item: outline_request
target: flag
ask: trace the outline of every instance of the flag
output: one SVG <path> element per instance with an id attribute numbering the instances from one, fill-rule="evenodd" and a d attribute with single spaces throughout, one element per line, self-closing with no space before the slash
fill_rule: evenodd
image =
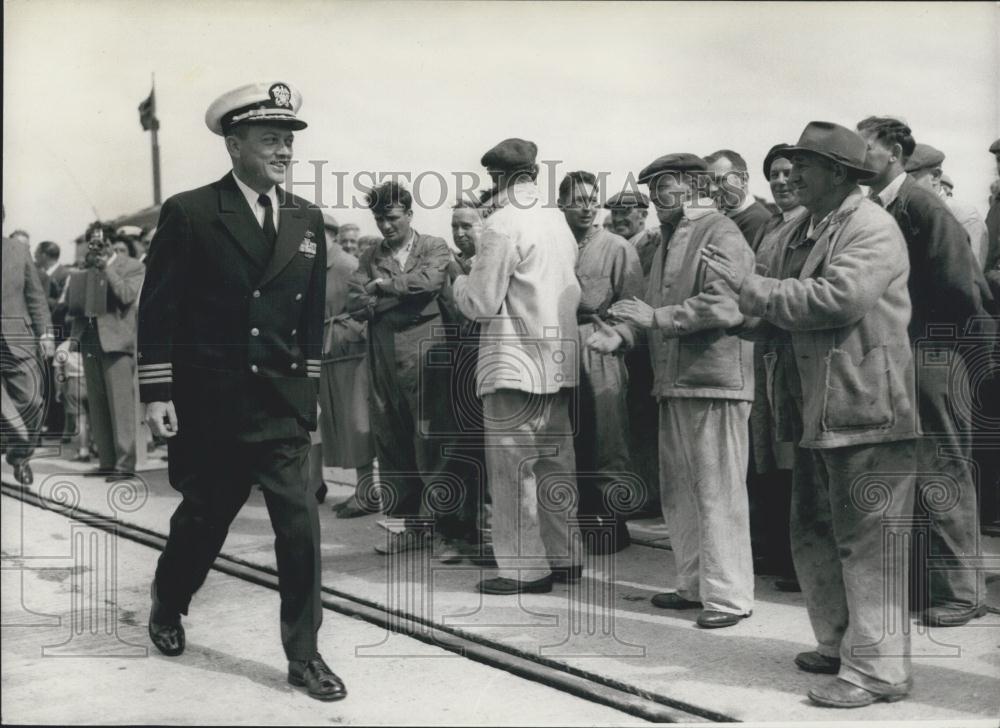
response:
<path id="1" fill-rule="evenodd" d="M 138 106 L 138 110 L 140 115 L 140 123 L 144 131 L 155 130 L 159 129 L 159 123 L 156 117 L 155 88 L 151 90 L 149 97 Z"/>

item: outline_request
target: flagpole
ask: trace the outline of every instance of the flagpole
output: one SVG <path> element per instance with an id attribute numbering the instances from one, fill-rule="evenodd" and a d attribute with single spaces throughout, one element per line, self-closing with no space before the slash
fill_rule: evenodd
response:
<path id="1" fill-rule="evenodd" d="M 160 156 L 158 140 L 158 129 L 159 125 L 155 110 L 155 72 L 152 76 L 152 91 L 154 100 L 153 117 L 153 122 L 151 128 L 152 158 L 154 204 L 157 205 L 161 204 Z"/>

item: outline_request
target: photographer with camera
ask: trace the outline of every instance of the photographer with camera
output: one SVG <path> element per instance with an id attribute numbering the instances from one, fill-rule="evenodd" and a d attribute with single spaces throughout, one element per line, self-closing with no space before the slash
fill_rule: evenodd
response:
<path id="1" fill-rule="evenodd" d="M 135 347 L 138 298 L 145 271 L 144 265 L 131 257 L 114 251 L 113 230 L 95 222 L 87 231 L 87 247 L 82 270 L 72 273 L 67 286 L 68 316 L 71 320 L 71 338 L 78 343 L 82 354 L 92 432 L 99 453 L 99 466 L 86 475 L 105 477 L 108 482 L 127 479 L 133 474 L 136 462 L 135 436 L 137 425 L 135 414 Z"/>

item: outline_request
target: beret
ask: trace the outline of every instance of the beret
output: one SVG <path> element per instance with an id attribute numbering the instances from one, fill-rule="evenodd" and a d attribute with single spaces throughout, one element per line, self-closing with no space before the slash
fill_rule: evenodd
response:
<path id="1" fill-rule="evenodd" d="M 913 152 L 905 163 L 905 171 L 910 172 L 932 167 L 939 167 L 943 162 L 946 156 L 942 152 L 927 144 L 917 143 Z"/>
<path id="2" fill-rule="evenodd" d="M 215 134 L 224 135 L 232 128 L 239 124 L 248 123 L 263 123 L 285 126 L 294 130 L 306 129 L 307 124 L 296 116 L 302 102 L 301 93 L 292 85 L 279 81 L 251 83 L 230 91 L 217 98 L 208 108 L 205 118 L 206 125 Z"/>
<path id="3" fill-rule="evenodd" d="M 988 150 L 995 155 L 1000 154 L 1000 138 L 999 138 L 991 144 Z"/>
<path id="4" fill-rule="evenodd" d="M 484 154 L 481 159 L 481 165 L 489 170 L 504 171 L 511 172 L 531 169 L 536 164 L 537 146 L 532 142 L 517 138 L 510 138 L 502 141 Z"/>
<path id="5" fill-rule="evenodd" d="M 657 176 L 667 172 L 707 172 L 707 163 L 701 158 L 691 153 L 674 153 L 661 156 L 641 170 L 638 179 L 638 183 L 645 184 Z"/>
<path id="6" fill-rule="evenodd" d="M 953 189 L 954 188 L 954 184 L 950 176 L 946 174 L 942 174 L 940 182 L 943 185 Z"/>
<path id="7" fill-rule="evenodd" d="M 606 201 L 604 207 L 608 209 L 633 208 L 640 208 L 645 209 L 649 207 L 649 198 L 638 190 L 624 190 L 613 196 Z"/>
<path id="8" fill-rule="evenodd" d="M 769 180 L 771 167 L 775 159 L 783 157 L 790 160 L 791 153 L 787 151 L 792 146 L 786 143 L 778 143 L 771 148 L 765 157 L 763 164 L 763 170 L 765 178 Z"/>

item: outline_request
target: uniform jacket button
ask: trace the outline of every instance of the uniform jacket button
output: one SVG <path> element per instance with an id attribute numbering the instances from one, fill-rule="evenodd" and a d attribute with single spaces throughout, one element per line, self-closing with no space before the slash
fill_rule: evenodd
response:
<path id="1" fill-rule="evenodd" d="M 254 290 L 252 294 L 254 298 L 259 298 L 261 295 L 261 291 L 259 290 Z"/>
<path id="2" fill-rule="evenodd" d="M 296 293 L 295 299 L 296 301 L 300 301 L 303 297 L 304 296 L 300 293 L 298 293 L 297 295 Z"/>
<path id="3" fill-rule="evenodd" d="M 250 332 L 252 336 L 258 336 L 260 332 L 258 328 L 254 327 L 255 328 L 252 328 Z"/>
<path id="4" fill-rule="evenodd" d="M 290 367 L 292 370 L 296 370 L 298 367 L 297 363 L 293 362 L 292 362 L 290 366 Z"/>
<path id="5" fill-rule="evenodd" d="M 253 373 L 257 373 L 259 370 L 258 366 L 254 364 L 250 366 L 250 368 Z"/>
<path id="6" fill-rule="evenodd" d="M 291 331 L 291 335 L 294 336 L 297 334 L 297 329 L 292 329 Z"/>

